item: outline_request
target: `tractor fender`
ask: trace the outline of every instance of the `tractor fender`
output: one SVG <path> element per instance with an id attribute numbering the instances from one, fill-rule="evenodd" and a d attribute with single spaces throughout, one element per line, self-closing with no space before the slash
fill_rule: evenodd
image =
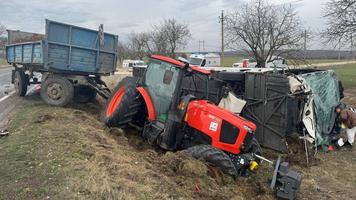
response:
<path id="1" fill-rule="evenodd" d="M 137 87 L 137 89 L 142 96 L 145 102 L 147 108 L 148 114 L 148 119 L 151 121 L 155 120 L 155 115 L 154 106 L 151 98 L 148 92 L 146 91 L 144 87 Z"/>

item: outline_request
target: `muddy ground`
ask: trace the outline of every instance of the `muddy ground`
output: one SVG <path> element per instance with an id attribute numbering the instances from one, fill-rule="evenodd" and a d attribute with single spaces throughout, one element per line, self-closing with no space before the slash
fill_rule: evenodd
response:
<path id="1" fill-rule="evenodd" d="M 271 175 L 271 167 L 266 163 L 262 163 L 256 174 L 246 177 L 240 177 L 236 180 L 221 174 L 213 169 L 181 152 L 174 153 L 166 152 L 148 145 L 139 135 L 138 131 L 132 129 L 124 131 L 120 129 L 109 129 L 103 126 L 100 120 L 101 100 L 84 105 L 72 104 L 65 108 L 50 107 L 43 103 L 37 93 L 24 99 L 23 103 L 17 110 L 9 124 L 10 136 L 0 138 L 0 199 L 274 199 L 274 194 L 269 188 L 269 179 Z M 302 142 L 296 139 L 291 142 L 291 153 L 283 155 L 293 168 L 303 173 L 303 181 L 299 199 L 356 199 L 355 191 L 356 185 L 356 166 L 355 147 L 352 151 L 340 150 L 327 153 L 319 152 L 316 156 L 310 155 L 310 165 L 306 167 L 305 154 Z M 346 90 L 346 101 L 356 106 L 356 102 L 353 96 L 355 90 Z M 265 149 L 266 155 L 270 158 L 276 158 L 278 153 Z"/>

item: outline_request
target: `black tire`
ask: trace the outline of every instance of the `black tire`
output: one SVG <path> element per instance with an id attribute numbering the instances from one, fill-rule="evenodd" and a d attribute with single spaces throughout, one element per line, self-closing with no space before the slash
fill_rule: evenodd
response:
<path id="1" fill-rule="evenodd" d="M 14 78 L 14 85 L 16 93 L 19 96 L 24 96 L 26 95 L 29 82 L 29 78 L 22 69 L 18 69 L 15 71 Z"/>
<path id="2" fill-rule="evenodd" d="M 134 117 L 138 114 L 142 105 L 142 100 L 139 93 L 136 88 L 137 84 L 137 79 L 133 77 L 126 77 L 121 81 L 119 82 L 112 92 L 103 110 L 102 115 L 102 121 L 109 127 L 119 127 L 123 128 L 133 121 Z M 125 87 L 124 93 L 119 103 L 111 114 L 108 113 L 108 110 L 111 105 L 111 102 L 115 100 L 116 93 L 123 87 Z"/>
<path id="3" fill-rule="evenodd" d="M 235 166 L 230 158 L 227 154 L 220 150 L 209 145 L 196 145 L 185 150 L 195 158 L 203 161 L 214 166 L 219 168 L 222 172 L 226 174 L 234 177 L 238 176 L 238 172 L 235 167 Z"/>
<path id="4" fill-rule="evenodd" d="M 47 104 L 55 106 L 64 106 L 68 104 L 73 98 L 74 92 L 74 88 L 72 84 L 69 80 L 64 77 L 53 75 L 49 75 L 41 85 L 41 96 L 42 98 Z"/>
<path id="5" fill-rule="evenodd" d="M 95 90 L 88 86 L 83 85 L 79 85 L 79 86 L 74 87 L 74 95 L 73 100 L 74 102 L 84 104 L 84 103 L 93 102 L 96 98 L 97 94 Z"/>

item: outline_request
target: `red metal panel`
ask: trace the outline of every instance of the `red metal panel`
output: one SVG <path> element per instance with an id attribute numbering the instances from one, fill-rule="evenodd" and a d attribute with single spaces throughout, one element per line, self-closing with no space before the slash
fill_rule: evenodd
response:
<path id="1" fill-rule="evenodd" d="M 222 150 L 236 154 L 240 153 L 240 147 L 247 134 L 247 132 L 244 126 L 248 127 L 254 131 L 256 130 L 256 125 L 253 123 L 229 111 L 212 104 L 205 100 L 196 100 L 189 103 L 187 112 L 186 121 L 190 127 L 192 127 L 211 137 L 212 139 L 212 146 Z M 239 135 L 234 145 L 220 142 L 221 127 L 223 119 L 234 126 L 240 129 Z"/>
<path id="2" fill-rule="evenodd" d="M 106 115 L 107 117 L 111 117 L 119 104 L 121 102 L 123 95 L 124 97 L 125 91 L 125 87 L 121 87 L 115 94 L 111 100 L 108 106 L 106 111 Z"/>
<path id="3" fill-rule="evenodd" d="M 155 113 L 153 103 L 151 98 L 146 90 L 142 87 L 137 87 L 137 89 L 143 97 L 146 104 L 146 105 L 148 112 L 148 116 L 149 120 L 153 121 L 154 119 L 155 121 Z"/>
<path id="4" fill-rule="evenodd" d="M 12 44 L 21 43 L 30 42 L 39 41 L 45 39 L 45 36 L 42 34 L 26 32 L 16 30 L 7 30 L 8 34 L 8 44 Z"/>
<path id="5" fill-rule="evenodd" d="M 159 60 L 170 63 L 176 65 L 181 68 L 184 67 L 185 64 L 177 60 L 173 59 L 169 57 L 158 55 L 152 55 L 151 58 Z M 197 66 L 190 65 L 190 68 L 195 71 L 208 75 L 211 74 L 210 70 L 207 70 Z"/>

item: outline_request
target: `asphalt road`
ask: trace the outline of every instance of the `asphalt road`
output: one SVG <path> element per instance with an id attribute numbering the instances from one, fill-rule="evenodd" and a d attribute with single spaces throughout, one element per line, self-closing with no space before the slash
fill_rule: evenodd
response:
<path id="1" fill-rule="evenodd" d="M 14 91 L 14 88 L 12 84 L 11 83 L 11 72 L 12 68 L 10 67 L 6 68 L 0 68 L 0 99 L 7 95 L 13 91 Z"/>
<path id="2" fill-rule="evenodd" d="M 14 85 L 12 84 L 11 83 L 11 79 L 12 67 L 9 67 L 5 68 L 0 68 L 0 130 L 5 129 L 7 124 L 9 120 L 9 117 L 14 109 L 16 108 L 16 105 L 20 104 L 23 98 L 22 97 L 18 97 L 15 93 Z M 31 95 L 35 92 L 36 86 L 37 85 L 30 85 L 27 91 L 27 95 Z M 40 81 L 40 79 L 41 75 L 37 75 Z"/>

